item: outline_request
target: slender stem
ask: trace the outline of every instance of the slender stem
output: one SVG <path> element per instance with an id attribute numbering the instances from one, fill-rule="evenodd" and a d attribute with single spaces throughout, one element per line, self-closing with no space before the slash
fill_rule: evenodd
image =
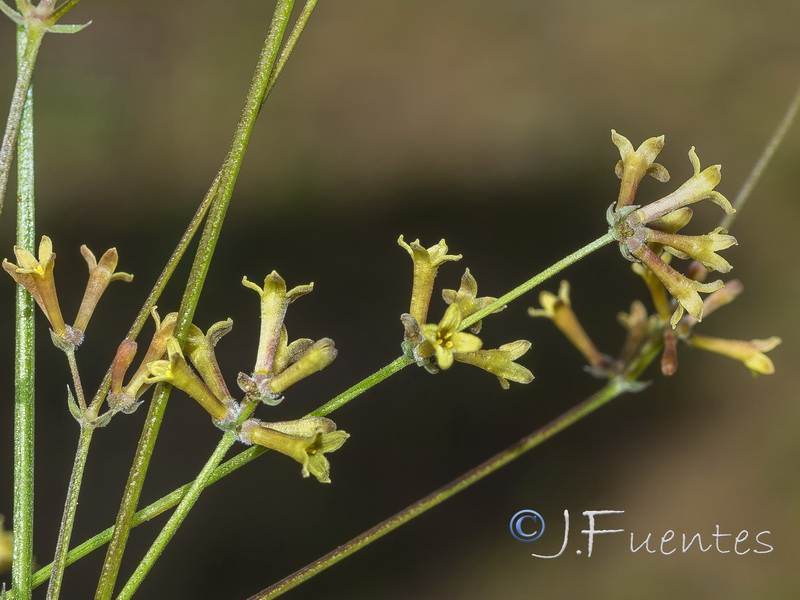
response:
<path id="1" fill-rule="evenodd" d="M 179 528 L 207 485 L 212 474 L 224 457 L 227 452 L 237 439 L 236 432 L 228 431 L 223 435 L 222 439 L 194 481 L 190 486 L 177 508 L 172 514 L 140 563 L 117 597 L 117 600 L 127 600 L 133 595 L 149 572 L 155 562 L 162 553 Z"/>
<path id="2" fill-rule="evenodd" d="M 310 413 L 310 416 L 324 416 L 334 411 L 343 406 L 372 387 L 376 385 L 407 366 L 414 363 L 414 361 L 404 356 L 400 356 L 392 362 L 338 395 L 326 403 Z"/>
<path id="3" fill-rule="evenodd" d="M 489 315 L 502 306 L 534 288 L 546 280 L 552 277 L 565 268 L 582 259 L 596 250 L 614 241 L 613 233 L 609 232 L 579 249 L 513 289 L 482 309 L 474 313 L 463 320 L 460 326 L 462 330 Z"/>
<path id="4" fill-rule="evenodd" d="M 216 194 L 223 170 L 219 170 L 210 187 L 162 271 L 129 330 L 126 337 L 132 339 L 137 337 L 147 320 L 153 307 L 154 307 L 186 251 L 194 236 L 199 229 Z M 110 386 L 112 365 L 109 367 L 92 401 L 90 408 L 94 413 L 98 413 L 101 404 L 105 398 Z"/>
<path id="5" fill-rule="evenodd" d="M 34 300 L 21 285 L 16 285 L 16 298 L 15 405 L 14 412 L 14 469 L 13 522 L 14 538 L 12 558 L 12 584 L 17 600 L 30 600 L 32 589 L 34 495 L 34 360 L 35 353 Z M 33 93 L 29 83 L 35 57 L 41 37 L 28 40 L 24 28 L 17 29 L 18 80 L 14 95 L 9 122 L 14 124 L 8 153 L 12 151 L 18 128 L 19 136 L 17 141 L 18 163 L 18 202 L 16 242 L 19 247 L 33 250 L 35 245 L 34 149 L 33 130 Z M 0 208 L 8 174 L 11 154 L 6 155 L 9 132 L 7 128 L 2 151 L 3 156 L 0 189 Z"/>
<path id="6" fill-rule="evenodd" d="M 662 337 L 657 330 L 626 371 L 625 375 L 612 379 L 596 393 L 514 444 L 440 488 L 409 506 L 286 578 L 254 595 L 247 600 L 265 600 L 277 597 L 347 557 L 467 488 L 546 441 L 597 410 L 621 394 L 636 388 L 631 385 L 655 358 L 660 350 Z"/>
<path id="7" fill-rule="evenodd" d="M 217 195 L 213 201 L 181 304 L 174 334 L 177 339 L 182 341 L 192 320 L 203 286 L 236 181 L 261 104 L 265 96 L 270 77 L 295 0 L 279 0 L 268 32 L 233 140 L 224 164 Z M 112 594 L 131 527 L 132 518 L 139 498 L 157 437 L 171 386 L 160 384 L 151 402 L 146 423 L 142 433 L 118 514 L 115 529 L 103 565 L 95 600 L 109 600 Z"/>
<path id="8" fill-rule="evenodd" d="M 54 558 L 52 565 L 52 575 L 47 593 L 47 600 L 56 600 L 60 594 L 64 573 L 67 563 L 67 555 L 77 509 L 79 494 L 93 434 L 95 428 L 81 424 L 80 433 L 72 472 L 70 480 Z"/>
<path id="9" fill-rule="evenodd" d="M 772 157 L 785 136 L 800 108 L 800 87 L 798 87 L 783 116 L 746 180 L 732 204 L 736 211 L 724 217 L 720 226 L 724 228 L 729 229 L 748 199 L 753 189 L 763 173 Z"/>
<path id="10" fill-rule="evenodd" d="M 204 490 L 208 485 L 215 471 L 232 445 L 236 442 L 238 438 L 235 430 L 230 430 L 225 433 L 212 454 L 196 478 L 191 484 L 176 509 L 170 517 L 138 566 L 117 597 L 117 600 L 125 600 L 131 597 L 139 587 L 153 566 L 186 518 Z M 244 410 L 238 421 L 239 424 L 251 415 L 257 404 L 251 403 Z"/>
<path id="11" fill-rule="evenodd" d="M 286 41 L 267 84 L 266 98 L 269 94 L 288 61 L 300 36 L 304 29 L 316 5 L 318 0 L 307 0 L 290 33 L 287 37 Z"/>
<path id="12" fill-rule="evenodd" d="M 64 4 L 54 11 L 51 18 L 54 22 L 59 20 L 59 19 L 81 1 L 79 0 L 67 0 Z"/>
<path id="13" fill-rule="evenodd" d="M 586 400 L 496 455 L 465 473 L 456 479 L 421 499 L 286 578 L 254 595 L 248 600 L 265 600 L 276 597 L 293 588 L 394 530 L 416 517 L 441 503 L 512 461 L 596 410 L 623 392 L 625 388 L 613 379 L 606 386 Z"/>
<path id="14" fill-rule="evenodd" d="M 4 135 L 0 151 L 0 215 L 2 215 L 5 194 L 9 177 L 15 148 L 26 101 L 29 97 L 29 90 L 37 56 L 45 31 L 42 27 L 30 27 L 27 31 L 19 25 L 17 31 L 17 48 L 18 58 L 17 77 L 13 93 Z"/>

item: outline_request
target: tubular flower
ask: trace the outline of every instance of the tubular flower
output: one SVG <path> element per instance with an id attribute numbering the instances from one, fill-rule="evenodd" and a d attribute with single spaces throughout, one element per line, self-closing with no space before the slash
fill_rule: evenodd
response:
<path id="1" fill-rule="evenodd" d="M 620 192 L 616 207 L 616 211 L 632 204 L 640 182 L 647 174 L 660 181 L 665 182 L 669 180 L 669 173 L 662 165 L 653 162 L 664 146 L 664 135 L 647 139 L 634 151 L 630 141 L 612 129 L 612 142 L 618 147 L 621 157 L 615 168 L 616 175 L 621 179 Z"/>
<path id="2" fill-rule="evenodd" d="M 445 262 L 461 260 L 462 255 L 447 255 L 448 248 L 444 239 L 430 248 L 426 249 L 416 240 L 410 244 L 406 243 L 402 235 L 398 239 L 398 244 L 408 252 L 413 261 L 413 278 L 412 295 L 408 314 L 419 324 L 426 322 L 435 279 L 439 266 Z"/>
<path id="3" fill-rule="evenodd" d="M 530 383 L 534 378 L 533 374 L 526 368 L 514 362 L 518 358 L 525 354 L 531 348 L 531 343 L 526 340 L 519 340 L 501 346 L 497 349 L 483 350 L 459 353 L 454 355 L 455 360 L 476 366 L 496 375 L 503 389 L 510 389 L 509 381 L 525 384 Z"/>
<path id="4" fill-rule="evenodd" d="M 703 310 L 703 302 L 698 292 L 709 293 L 716 291 L 723 287 L 724 283 L 720 280 L 709 283 L 703 283 L 689 279 L 671 267 L 650 249 L 647 245 L 643 244 L 633 251 L 632 255 L 641 261 L 661 282 L 666 289 L 679 303 L 670 320 L 671 326 L 675 327 L 682 316 L 684 309 L 698 321 L 702 320 Z"/>
<path id="5" fill-rule="evenodd" d="M 756 339 L 747 341 L 741 340 L 730 340 L 693 334 L 685 340 L 693 346 L 717 353 L 742 362 L 751 372 L 755 376 L 762 374 L 773 374 L 775 370 L 773 363 L 764 353 L 773 349 L 781 343 L 781 339 L 775 336 L 765 339 Z"/>
<path id="6" fill-rule="evenodd" d="M 301 296 L 313 292 L 313 283 L 295 287 L 288 291 L 285 282 L 276 271 L 272 271 L 265 279 L 263 288 L 251 282 L 245 276 L 242 281 L 243 285 L 257 292 L 261 299 L 261 326 L 257 358 L 254 373 L 269 374 L 273 372 L 274 361 L 288 305 Z"/>
<path id="7" fill-rule="evenodd" d="M 461 284 L 458 291 L 450 289 L 446 289 L 442 290 L 442 297 L 447 304 L 458 304 L 461 310 L 462 318 L 466 318 L 497 300 L 497 298 L 491 297 L 477 297 L 478 286 L 476 281 L 467 268 L 461 280 Z M 472 333 L 479 334 L 482 325 L 482 321 L 478 321 L 469 328 Z M 503 310 L 507 307 L 503 306 L 494 311 L 494 314 Z"/>
<path id="8" fill-rule="evenodd" d="M 732 267 L 728 262 L 715 252 L 726 249 L 738 243 L 733 236 L 726 235 L 726 230 L 718 228 L 707 234 L 699 236 L 688 236 L 660 231 L 647 228 L 647 242 L 662 244 L 668 252 L 678 258 L 685 259 L 693 258 L 709 269 L 725 273 L 729 272 Z"/>
<path id="9" fill-rule="evenodd" d="M 263 423 L 255 419 L 249 419 L 240 427 L 240 439 L 246 444 L 256 444 L 282 453 L 292 458 L 302 465 L 302 477 L 312 475 L 323 483 L 330 483 L 330 464 L 325 454 L 338 450 L 349 437 L 348 433 L 336 429 L 336 425 L 332 420 L 322 417 L 308 417 L 295 421 Z"/>
<path id="10" fill-rule="evenodd" d="M 90 275 L 80 307 L 73 326 L 76 331 L 85 332 L 88 323 L 102 295 L 110 282 L 118 280 L 128 282 L 133 281 L 133 276 L 123 272 L 115 272 L 118 261 L 118 254 L 116 249 L 112 248 L 106 251 L 98 262 L 87 246 L 83 245 L 80 250 L 87 263 Z"/>
<path id="11" fill-rule="evenodd" d="M 473 352 L 481 348 L 483 342 L 476 336 L 471 334 L 457 331 L 462 319 L 461 310 L 458 304 L 451 304 L 446 311 L 441 321 L 437 324 L 425 324 L 420 327 L 420 333 L 431 346 L 436 355 L 437 362 L 440 369 L 445 370 L 452 366 L 455 353 L 468 352 Z"/>
<path id="12" fill-rule="evenodd" d="M 686 309 L 698 322 L 703 317 L 703 304 L 697 292 L 710 293 L 722 287 L 721 281 L 705 284 L 682 275 L 666 263 L 661 256 L 662 249 L 679 258 L 694 258 L 708 268 L 727 273 L 732 266 L 716 252 L 736 244 L 736 240 L 720 228 L 701 236 L 680 235 L 675 233 L 688 223 L 692 215 L 689 205 L 708 199 L 716 203 L 729 214 L 735 211 L 727 199 L 714 189 L 721 181 L 721 168 L 718 164 L 701 171 L 699 160 L 693 146 L 688 153 L 694 172 L 693 176 L 672 193 L 643 207 L 634 205 L 632 197 L 622 189 L 618 205 L 610 207 L 607 215 L 610 227 L 619 243 L 622 254 L 630 261 L 643 263 L 661 282 L 679 304 L 669 321 L 674 328 Z M 626 152 L 630 153 L 629 142 L 616 133 L 614 142 L 621 150 L 624 164 Z M 658 306 L 658 313 L 664 318 L 664 306 Z M 621 201 L 624 194 L 627 201 Z M 655 157 L 651 150 L 649 156 Z"/>
<path id="13" fill-rule="evenodd" d="M 199 374 L 216 398 L 221 399 L 225 405 L 229 405 L 234 401 L 227 387 L 216 357 L 214 348 L 221 338 L 232 330 L 233 322 L 230 318 L 225 321 L 218 322 L 212 325 L 205 335 L 196 325 L 190 325 L 186 340 L 186 353 Z"/>
<path id="14" fill-rule="evenodd" d="M 539 298 L 542 309 L 528 308 L 528 315 L 534 317 L 545 317 L 550 319 L 562 333 L 578 350 L 585 358 L 591 367 L 604 369 L 610 367 L 610 360 L 598 350 L 581 325 L 571 306 L 569 294 L 570 287 L 568 281 L 564 280 L 560 285 L 558 296 L 546 291 L 541 292 Z"/>
<path id="15" fill-rule="evenodd" d="M 14 251 L 19 266 L 11 263 L 4 259 L 2 265 L 15 281 L 29 292 L 48 319 L 55 335 L 61 338 L 70 337 L 62 315 L 55 287 L 54 272 L 54 263 L 56 256 L 52 251 L 52 243 L 49 237 L 42 236 L 38 251 L 38 260 L 30 251 L 14 245 Z"/>
<path id="16" fill-rule="evenodd" d="M 206 384 L 191 368 L 186 361 L 175 338 L 168 338 L 167 343 L 167 352 L 168 360 L 157 360 L 149 363 L 150 376 L 145 381 L 149 383 L 166 382 L 183 391 L 197 401 L 200 406 L 206 410 L 219 425 L 228 425 L 234 421 L 236 417 L 233 403 L 226 404 L 222 399 L 218 398 Z"/>

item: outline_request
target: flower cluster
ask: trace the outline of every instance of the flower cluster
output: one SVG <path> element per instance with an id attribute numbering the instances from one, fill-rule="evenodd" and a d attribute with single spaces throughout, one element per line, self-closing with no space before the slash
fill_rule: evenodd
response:
<path id="1" fill-rule="evenodd" d="M 647 139 L 635 152 L 629 140 L 612 130 L 612 140 L 620 151 L 621 159 L 617 164 L 616 171 L 621 180 L 620 194 L 616 204 L 609 208 L 608 216 L 609 225 L 619 243 L 622 254 L 631 261 L 641 263 L 656 277 L 677 303 L 670 320 L 674 328 L 685 310 L 698 321 L 703 317 L 703 303 L 698 292 L 711 293 L 724 286 L 721 280 L 705 283 L 682 274 L 670 266 L 664 255 L 694 259 L 709 269 L 727 273 L 732 266 L 716 253 L 736 244 L 736 239 L 720 228 L 704 235 L 689 236 L 676 233 L 693 218 L 690 205 L 707 199 L 717 204 L 728 214 L 735 211 L 725 197 L 714 189 L 721 180 L 721 166 L 716 164 L 701 171 L 699 160 L 693 147 L 688 151 L 694 174 L 674 192 L 645 206 L 634 205 L 635 195 L 641 180 L 647 173 L 662 181 L 667 181 L 669 176 L 665 168 L 653 161 L 664 145 L 664 136 Z"/>
<path id="2" fill-rule="evenodd" d="M 86 261 L 89 269 L 89 277 L 78 313 L 72 326 L 66 324 L 62 314 L 56 290 L 54 271 L 56 255 L 53 251 L 52 243 L 49 237 L 42 236 L 38 251 L 38 259 L 29 250 L 15 246 L 14 251 L 18 264 L 14 264 L 4 259 L 2 265 L 4 269 L 15 281 L 29 292 L 50 322 L 54 343 L 65 349 L 75 349 L 83 340 L 86 329 L 100 298 L 111 281 L 119 280 L 130 282 L 134 277 L 129 274 L 115 271 L 118 261 L 118 255 L 115 247 L 106 251 L 98 262 L 93 254 L 85 245 L 81 247 L 81 253 Z"/>
<path id="3" fill-rule="evenodd" d="M 774 373 L 774 366 L 765 353 L 782 342 L 776 337 L 746 341 L 710 337 L 694 333 L 695 325 L 703 318 L 736 298 L 743 290 L 739 281 L 703 283 L 711 269 L 727 274 L 732 266 L 716 253 L 737 243 L 735 239 L 720 228 L 699 236 L 677 234 L 692 218 L 691 204 L 709 199 L 729 213 L 734 210 L 726 198 L 714 190 L 720 179 L 720 165 L 702 170 L 693 147 L 688 154 L 694 171 L 693 176 L 671 194 L 642 207 L 634 204 L 640 182 L 647 174 L 665 183 L 669 178 L 668 170 L 654 161 L 664 144 L 664 136 L 649 138 L 635 150 L 627 139 L 612 130 L 612 140 L 620 151 L 621 159 L 617 164 L 616 173 L 621 181 L 618 199 L 608 210 L 608 222 L 624 256 L 634 262 L 633 269 L 644 281 L 653 300 L 655 314 L 649 316 L 642 302 L 634 301 L 629 312 L 620 314 L 618 318 L 627 331 L 625 343 L 615 360 L 600 352 L 583 329 L 571 306 L 568 282 L 562 282 L 558 295 L 543 291 L 540 296 L 541 308 L 528 310 L 531 316 L 543 316 L 550 319 L 587 360 L 589 372 L 602 377 L 612 377 L 625 373 L 636 357 L 645 353 L 645 345 L 651 343 L 663 346 L 661 368 L 663 375 L 672 375 L 678 368 L 678 341 L 741 361 L 754 375 Z M 684 275 L 670 266 L 672 257 L 691 260 Z M 703 300 L 699 292 L 710 294 Z"/>
<path id="4" fill-rule="evenodd" d="M 532 372 L 514 361 L 530 349 L 530 341 L 520 340 L 506 344 L 496 349 L 484 350 L 482 341 L 476 334 L 481 331 L 481 320 L 476 320 L 469 325 L 464 322 L 472 315 L 487 308 L 498 299 L 490 297 L 478 297 L 477 282 L 468 269 L 464 273 L 458 290 L 446 289 L 442 291 L 442 296 L 448 307 L 438 323 L 427 323 L 428 311 L 438 267 L 446 261 L 458 261 L 462 255 L 449 255 L 445 239 L 426 250 L 417 240 L 408 245 L 401 235 L 397 243 L 408 252 L 413 261 L 413 281 L 411 302 L 409 312 L 400 316 L 405 330 L 403 346 L 404 353 L 431 373 L 449 369 L 455 361 L 473 365 L 495 375 L 504 389 L 508 389 L 510 381 L 528 384 L 533 378 Z M 499 312 L 506 307 L 500 306 L 492 312 Z M 463 332 L 468 327 L 472 333 Z"/>
<path id="5" fill-rule="evenodd" d="M 333 341 L 325 338 L 316 342 L 309 339 L 302 339 L 289 343 L 284 320 L 288 305 L 296 298 L 312 291 L 313 284 L 297 287 L 287 291 L 284 280 L 273 270 L 261 288 L 244 278 L 245 286 L 258 292 L 261 298 L 261 329 L 255 368 L 250 376 L 240 372 L 237 381 L 245 396 L 241 403 L 237 402 L 229 391 L 215 353 L 215 347 L 222 337 L 232 329 L 232 319 L 213 324 L 205 333 L 192 323 L 189 327 L 183 348 L 174 333 L 178 313 L 168 314 L 162 321 L 153 310 L 156 331 L 141 365 L 125 385 L 122 380 L 136 353 L 136 343 L 126 339 L 119 347 L 112 370 L 112 382 L 108 400 L 112 410 L 132 411 L 139 405 L 138 399 L 147 388 L 156 383 L 167 383 L 185 392 L 207 411 L 217 426 L 223 429 L 236 431 L 240 440 L 247 444 L 257 444 L 280 452 L 300 462 L 303 476 L 314 475 L 320 482 L 330 482 L 329 464 L 324 455 L 340 448 L 349 435 L 337 430 L 332 420 L 310 417 L 288 422 L 266 423 L 247 416 L 259 401 L 273 406 L 282 400 L 281 394 L 292 385 L 330 364 L 337 355 Z"/>

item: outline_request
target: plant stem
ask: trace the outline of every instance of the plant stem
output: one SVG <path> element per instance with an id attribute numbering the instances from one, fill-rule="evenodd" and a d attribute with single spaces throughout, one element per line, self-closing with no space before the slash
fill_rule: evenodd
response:
<path id="1" fill-rule="evenodd" d="M 308 415 L 325 416 L 340 408 L 369 389 L 411 364 L 413 360 L 401 355 L 390 363 L 352 386 L 313 411 Z M 539 283 L 554 275 L 564 268 L 608 242 L 604 236 L 587 245 L 540 273 L 502 297 L 499 301 L 505 303 L 531 289 Z M 177 489 L 136 513 L 131 520 L 131 527 L 136 526 L 156 516 L 178 504 L 193 484 L 189 483 Z M 205 486 L 210 485 L 264 453 L 266 449 L 253 447 L 241 452 L 215 469 Z M 96 535 L 71 551 L 67 556 L 68 565 L 101 546 L 113 537 L 115 528 L 111 527 Z M 37 586 L 48 578 L 50 567 L 45 567 L 36 573 L 34 582 Z"/>
<path id="2" fill-rule="evenodd" d="M 260 107 L 265 97 L 269 81 L 286 27 L 294 4 L 294 0 L 279 0 L 245 101 L 245 105 L 230 149 L 224 163 L 217 194 L 212 203 L 181 304 L 174 334 L 177 339 L 182 342 L 190 325 L 216 245 L 235 184 Z M 131 527 L 131 523 L 141 492 L 171 387 L 163 384 L 158 386 L 150 406 L 146 423 L 143 430 L 117 517 L 115 529 L 104 562 L 95 600 L 109 600 L 112 594 Z"/>
<path id="3" fill-rule="evenodd" d="M 413 360 L 404 356 L 400 356 L 392 362 L 338 395 L 326 403 L 310 413 L 308 416 L 324 416 L 336 410 L 372 387 L 409 365 L 414 364 Z"/>
<path id="4" fill-rule="evenodd" d="M 279 596 L 347 557 L 467 488 L 546 441 L 597 410 L 618 396 L 630 390 L 630 385 L 652 361 L 658 355 L 660 335 L 650 341 L 630 368 L 626 377 L 611 379 L 604 387 L 584 401 L 563 413 L 555 419 L 459 477 L 416 502 L 279 582 L 252 596 L 247 600 L 267 600 Z"/>
<path id="5" fill-rule="evenodd" d="M 196 478 L 190 485 L 177 508 L 172 514 L 130 578 L 124 586 L 116 600 L 127 600 L 133 595 L 151 569 L 155 562 L 164 551 L 167 545 L 172 539 L 205 488 L 209 485 L 209 481 L 231 446 L 237 441 L 237 433 L 233 430 L 228 430 L 224 435 L 214 451 Z M 256 405 L 252 404 L 246 411 L 240 423 L 255 410 Z"/>
<path id="6" fill-rule="evenodd" d="M 52 565 L 52 575 L 47 592 L 47 600 L 56 600 L 60 594 L 64 573 L 67 563 L 67 555 L 75 518 L 80 490 L 94 429 L 82 423 L 72 472 L 70 480 L 56 548 L 55 556 Z"/>
<path id="7" fill-rule="evenodd" d="M 222 169 L 217 174 L 173 252 L 167 262 L 125 337 L 132 339 L 136 339 L 147 320 L 153 307 L 154 307 L 199 228 L 216 194 L 222 174 Z M 98 413 L 101 404 L 105 398 L 110 386 L 112 365 L 109 367 L 91 403 L 90 408 L 93 412 Z"/>
<path id="8" fill-rule="evenodd" d="M 783 117 L 779 123 L 732 204 L 736 212 L 726 215 L 722 220 L 720 226 L 725 229 L 729 229 L 748 199 L 752 191 L 787 132 L 800 108 L 800 87 L 798 87 Z"/>
<path id="9" fill-rule="evenodd" d="M 29 93 L 33 71 L 38 53 L 45 31 L 43 27 L 29 27 L 27 31 L 21 26 L 17 26 L 17 77 L 13 93 L 4 135 L 0 151 L 0 215 L 2 215 L 5 194 L 18 135 L 25 105 L 32 97 Z"/>
<path id="10" fill-rule="evenodd" d="M 499 308 L 529 291 L 567 267 L 582 259 L 596 250 L 614 241 L 613 233 L 609 232 L 579 249 L 513 289 L 482 309 L 472 314 L 461 322 L 459 329 L 463 330 L 492 313 Z"/>
<path id="11" fill-rule="evenodd" d="M 15 370 L 13 525 L 14 536 L 12 562 L 12 584 L 17 600 L 30 600 L 32 589 L 34 495 L 34 359 L 35 355 L 34 316 L 35 305 L 32 296 L 20 285 L 16 285 L 16 337 Z M 16 242 L 19 247 L 33 250 L 35 246 L 34 147 L 33 132 L 33 93 L 29 84 L 35 58 L 42 37 L 30 39 L 23 28 L 19 27 L 17 33 L 18 76 L 9 121 L 11 132 L 7 128 L 2 150 L 2 172 L 0 176 L 0 211 L 14 143 L 18 131 L 17 149 L 18 157 L 18 204 Z"/>

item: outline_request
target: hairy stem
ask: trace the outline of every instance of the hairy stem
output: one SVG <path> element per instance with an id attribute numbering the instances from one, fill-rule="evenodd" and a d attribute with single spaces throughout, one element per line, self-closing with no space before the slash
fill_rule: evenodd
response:
<path id="1" fill-rule="evenodd" d="M 13 521 L 14 537 L 12 561 L 12 584 L 17 600 L 30 600 L 32 589 L 34 495 L 34 368 L 35 345 L 34 316 L 35 306 L 33 298 L 21 285 L 16 285 L 16 326 L 14 428 L 14 470 Z M 18 160 L 18 207 L 16 229 L 16 245 L 33 251 L 35 244 L 34 158 L 33 121 L 33 93 L 30 85 L 30 78 L 41 37 L 30 39 L 22 28 L 17 29 L 18 76 L 9 121 L 12 131 L 7 128 L 2 150 L 0 192 L 0 210 L 7 180 L 13 146 L 19 129 L 17 144 Z"/>
<path id="2" fill-rule="evenodd" d="M 64 571 L 67 565 L 67 555 L 77 509 L 79 494 L 93 434 L 95 428 L 81 424 L 80 433 L 72 472 L 69 483 L 65 506 L 58 537 L 54 560 L 52 564 L 52 575 L 46 596 L 47 600 L 55 600 L 59 597 L 62 585 Z"/>
<path id="3" fill-rule="evenodd" d="M 0 215 L 2 215 L 5 194 L 10 173 L 15 147 L 20 129 L 26 102 L 30 102 L 31 95 L 29 94 L 32 77 L 37 56 L 45 31 L 43 27 L 30 27 L 27 31 L 19 25 L 17 31 L 17 77 L 3 139 L 0 149 Z"/>

